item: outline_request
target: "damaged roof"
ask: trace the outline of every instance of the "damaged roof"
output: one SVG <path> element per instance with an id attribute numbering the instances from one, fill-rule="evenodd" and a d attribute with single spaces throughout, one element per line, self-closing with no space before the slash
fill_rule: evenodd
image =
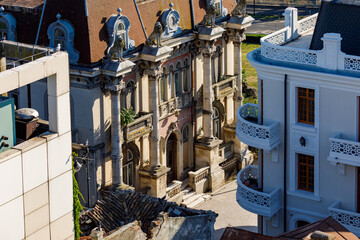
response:
<path id="1" fill-rule="evenodd" d="M 360 35 L 358 34 L 360 31 L 360 0 L 336 0 L 334 1 L 322 1 L 310 48 L 310 49 L 315 50 L 321 50 L 323 47 L 323 42 L 321 39 L 325 33 L 338 33 L 342 36 L 341 46 L 341 50 L 345 53 L 351 55 L 355 55 L 360 56 L 360 45 L 358 44 L 360 40 Z"/>
<path id="2" fill-rule="evenodd" d="M 153 197 L 130 190 L 118 190 L 114 191 L 108 191 L 104 192 L 104 198 L 98 201 L 96 205 L 89 211 L 81 213 L 80 222 L 81 230 L 84 236 L 90 235 L 92 229 L 101 226 L 107 235 L 118 229 L 120 227 L 137 220 L 141 222 L 141 228 L 143 232 L 147 233 L 153 221 L 156 221 L 161 212 L 167 213 L 169 217 L 181 217 L 203 215 L 216 215 L 216 213 L 209 211 L 189 209 L 180 206 L 173 202 L 169 202 L 165 200 Z"/>

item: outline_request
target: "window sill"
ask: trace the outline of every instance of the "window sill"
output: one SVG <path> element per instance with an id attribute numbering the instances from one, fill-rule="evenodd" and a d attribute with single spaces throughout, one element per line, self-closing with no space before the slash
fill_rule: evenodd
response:
<path id="1" fill-rule="evenodd" d="M 297 130 L 304 132 L 315 133 L 317 132 L 317 128 L 313 125 L 304 124 L 300 123 L 294 123 L 296 124 L 292 124 L 291 127 L 292 129 Z"/>
<path id="2" fill-rule="evenodd" d="M 297 191 L 287 191 L 287 195 L 303 198 L 316 201 L 321 201 L 321 197 L 320 196 L 316 196 L 312 193 L 300 190 L 295 190 Z"/>

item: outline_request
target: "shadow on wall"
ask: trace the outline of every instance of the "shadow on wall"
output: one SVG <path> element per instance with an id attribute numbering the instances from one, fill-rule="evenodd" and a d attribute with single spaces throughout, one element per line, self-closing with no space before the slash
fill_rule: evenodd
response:
<path id="1" fill-rule="evenodd" d="M 256 227 L 258 226 L 235 226 L 235 228 L 243 229 L 244 230 L 253 232 L 257 233 L 258 228 Z M 226 228 L 223 228 L 215 230 L 214 235 L 214 240 L 220 240 Z M 228 227 L 232 227 L 234 226 L 230 226 Z"/>

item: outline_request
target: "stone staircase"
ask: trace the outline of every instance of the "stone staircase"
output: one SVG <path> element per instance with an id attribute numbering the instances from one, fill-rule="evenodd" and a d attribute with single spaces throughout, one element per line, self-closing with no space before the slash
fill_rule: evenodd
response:
<path id="1" fill-rule="evenodd" d="M 187 187 L 181 191 L 183 194 L 183 199 L 181 203 L 181 207 L 182 206 L 190 208 L 194 208 L 201 203 L 207 201 L 210 197 L 211 196 L 201 193 L 198 194 L 189 187 Z"/>

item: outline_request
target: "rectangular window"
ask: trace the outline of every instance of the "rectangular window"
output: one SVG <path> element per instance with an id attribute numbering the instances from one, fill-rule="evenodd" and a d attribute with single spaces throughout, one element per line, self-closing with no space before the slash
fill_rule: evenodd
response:
<path id="1" fill-rule="evenodd" d="M 298 166 L 298 189 L 307 191 L 312 192 L 314 192 L 314 156 L 307 155 L 303 154 L 297 154 Z"/>
<path id="2" fill-rule="evenodd" d="M 315 90 L 313 89 L 303 88 L 299 87 L 298 90 L 298 122 L 301 123 L 309 124 L 314 125 L 315 113 Z"/>

